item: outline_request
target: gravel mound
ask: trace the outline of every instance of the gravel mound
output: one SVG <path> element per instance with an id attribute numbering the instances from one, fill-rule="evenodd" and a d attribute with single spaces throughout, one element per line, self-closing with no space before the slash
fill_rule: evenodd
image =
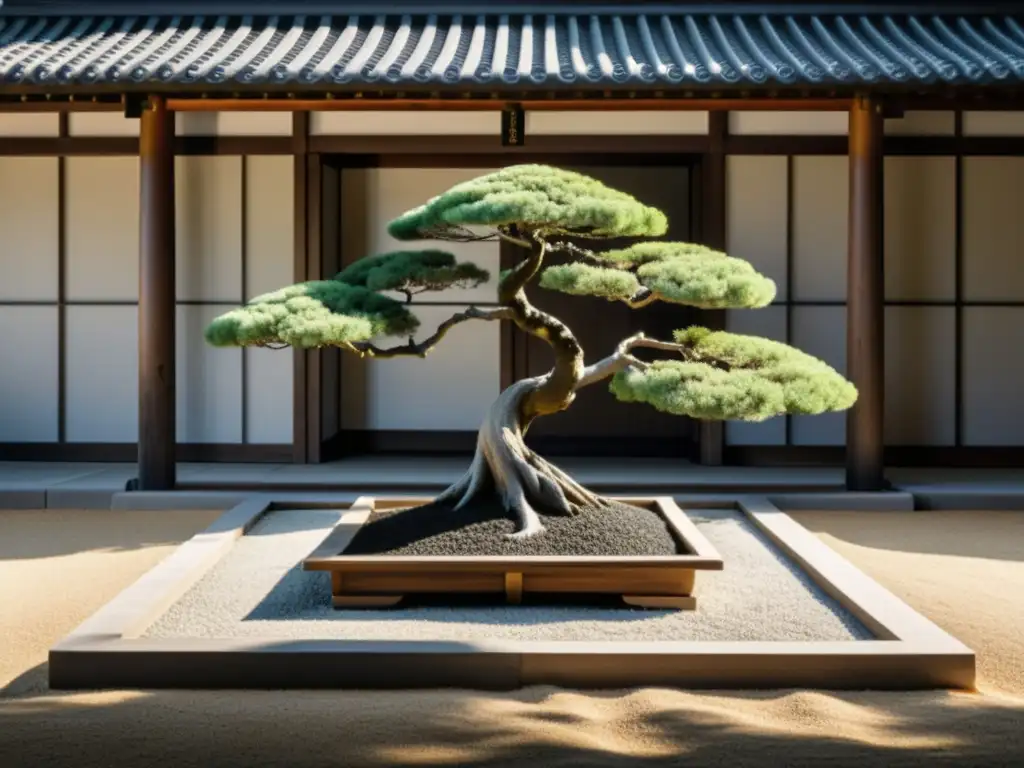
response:
<path id="1" fill-rule="evenodd" d="M 543 534 L 523 540 L 510 540 L 505 536 L 516 531 L 516 522 L 504 510 L 496 497 L 484 497 L 455 512 L 450 505 L 434 503 L 415 508 L 375 512 L 356 534 L 343 554 L 358 555 L 375 554 L 433 556 L 656 556 L 680 554 L 680 546 L 660 515 L 650 510 L 614 502 L 611 509 L 586 509 L 576 516 L 539 515 L 546 530 Z"/>

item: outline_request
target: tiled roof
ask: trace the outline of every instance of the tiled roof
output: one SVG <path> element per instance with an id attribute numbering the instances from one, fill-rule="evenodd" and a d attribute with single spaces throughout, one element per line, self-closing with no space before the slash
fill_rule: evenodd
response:
<path id="1" fill-rule="evenodd" d="M 373 86 L 602 87 L 674 87 L 946 82 L 1024 81 L 1024 22 L 1008 16 L 722 14 L 718 15 L 584 14 L 576 13 L 368 16 L 21 16 L 0 14 L 0 85 L 44 86 L 290 86 L 299 88 Z"/>

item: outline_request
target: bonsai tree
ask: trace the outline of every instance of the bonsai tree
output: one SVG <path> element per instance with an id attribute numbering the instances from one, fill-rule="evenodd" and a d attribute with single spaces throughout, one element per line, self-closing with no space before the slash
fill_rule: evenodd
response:
<path id="1" fill-rule="evenodd" d="M 574 332 L 556 317 L 533 306 L 526 293 L 531 284 L 573 295 L 600 297 L 638 309 L 656 300 L 709 309 L 762 308 L 774 300 L 776 286 L 746 261 L 691 243 L 643 241 L 629 247 L 605 251 L 580 247 L 577 242 L 663 236 L 668 228 L 665 214 L 584 175 L 541 165 L 512 166 L 458 185 L 389 223 L 389 232 L 396 240 L 506 241 L 522 249 L 522 260 L 498 279 L 496 309 L 471 308 L 452 316 L 421 342 L 411 339 L 419 324 L 410 303 L 420 292 L 478 285 L 490 279 L 486 272 L 439 250 L 401 251 L 359 259 L 331 280 L 301 283 L 258 298 L 214 320 L 205 333 L 212 345 L 290 346 L 300 348 L 336 347 L 360 356 L 380 359 L 427 355 L 455 325 L 472 321 L 507 321 L 546 342 L 554 350 L 555 366 L 546 374 L 518 381 L 500 394 L 484 418 L 469 471 L 437 499 L 458 509 L 486 494 L 496 494 L 518 523 L 517 538 L 531 537 L 544 531 L 539 513 L 571 515 L 616 504 L 588 490 L 526 446 L 524 438 L 533 420 L 570 408 L 578 390 L 610 379 L 610 390 L 619 400 L 646 404 L 666 413 L 699 419 L 760 421 L 783 414 L 817 414 L 849 408 L 857 398 L 856 388 L 825 363 L 784 343 L 698 327 L 677 330 L 671 340 L 632 335 L 588 365 Z M 640 348 L 660 350 L 665 358 L 646 363 L 633 354 Z M 545 254 L 565 252 L 573 261 L 544 267 Z M 409 335 L 406 343 L 379 347 L 376 338 Z M 382 294 L 396 291 L 405 301 Z"/>

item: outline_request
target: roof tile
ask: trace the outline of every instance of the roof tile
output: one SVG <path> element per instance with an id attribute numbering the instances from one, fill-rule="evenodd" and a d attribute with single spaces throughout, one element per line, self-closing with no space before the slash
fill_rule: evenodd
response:
<path id="1" fill-rule="evenodd" d="M 363 84 L 600 86 L 833 84 L 1019 81 L 1024 79 L 1024 29 L 1014 16 L 714 14 L 636 14 L 569 13 L 528 15 L 497 14 L 370 16 L 70 16 L 36 17 L 0 16 L 0 84 L 38 85 L 196 84 L 213 86 L 298 84 L 307 87 Z"/>

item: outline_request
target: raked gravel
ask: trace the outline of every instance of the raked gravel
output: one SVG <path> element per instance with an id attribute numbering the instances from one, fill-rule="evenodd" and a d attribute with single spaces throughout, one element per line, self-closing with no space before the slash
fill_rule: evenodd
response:
<path id="1" fill-rule="evenodd" d="M 486 639 L 620 641 L 847 641 L 871 639 L 869 631 L 820 590 L 735 510 L 697 510 L 688 512 L 689 517 L 718 549 L 725 563 L 725 570 L 697 573 L 697 610 L 671 611 L 608 607 L 502 607 L 415 607 L 365 611 L 341 611 L 331 608 L 329 574 L 301 570 L 301 562 L 323 540 L 340 518 L 341 510 L 312 509 L 271 511 L 208 573 L 147 630 L 145 636 L 191 638 L 415 640 L 481 640 Z"/>

